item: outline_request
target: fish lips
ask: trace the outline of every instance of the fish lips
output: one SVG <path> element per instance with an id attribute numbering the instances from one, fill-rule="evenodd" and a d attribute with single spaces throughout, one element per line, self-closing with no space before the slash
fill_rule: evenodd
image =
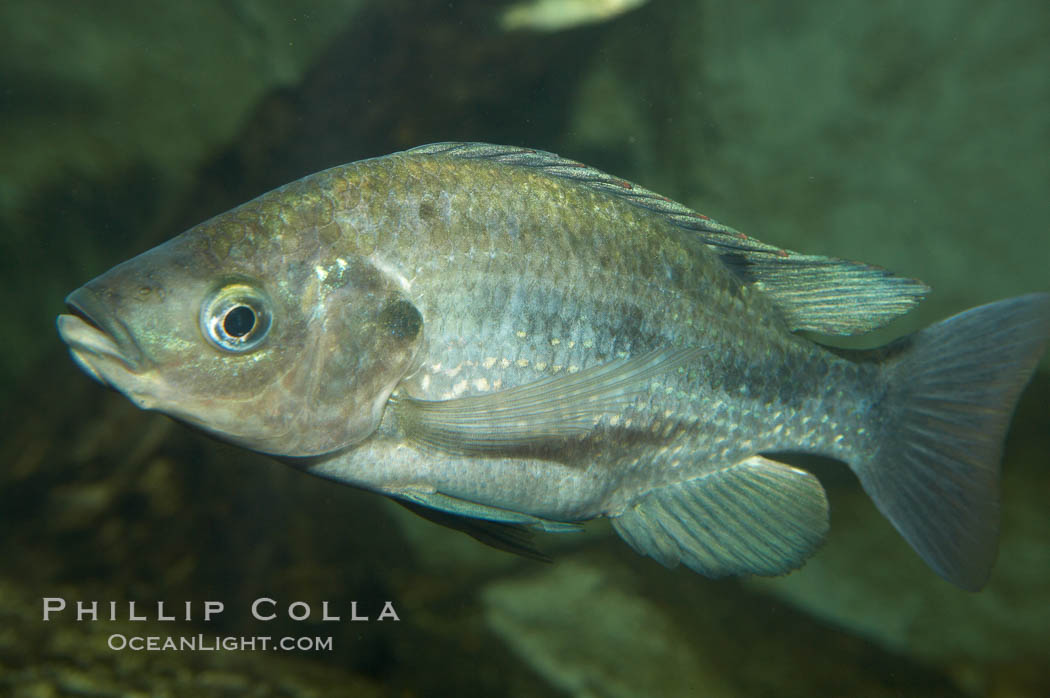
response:
<path id="1" fill-rule="evenodd" d="M 126 326 L 89 287 L 81 287 L 68 295 L 65 301 L 71 313 L 58 315 L 57 326 L 60 337 L 68 346 L 73 359 L 84 371 L 104 385 L 109 385 L 119 390 L 125 387 L 119 384 L 121 375 L 140 373 L 144 368 L 144 354 Z"/>

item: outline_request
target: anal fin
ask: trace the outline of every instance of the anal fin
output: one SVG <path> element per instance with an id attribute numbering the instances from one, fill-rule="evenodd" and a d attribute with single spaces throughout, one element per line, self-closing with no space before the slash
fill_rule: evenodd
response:
<path id="1" fill-rule="evenodd" d="M 799 567 L 823 541 L 828 528 L 828 506 L 824 490 L 813 474 L 755 455 L 730 467 L 649 491 L 636 500 L 625 513 L 611 520 L 617 533 L 638 552 L 651 557 L 668 567 L 683 563 L 698 573 L 714 578 L 738 574 L 774 575 L 783 574 Z"/>

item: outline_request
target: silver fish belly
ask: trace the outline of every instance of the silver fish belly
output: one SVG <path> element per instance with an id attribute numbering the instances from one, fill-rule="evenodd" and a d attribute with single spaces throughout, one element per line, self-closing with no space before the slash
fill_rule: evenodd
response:
<path id="1" fill-rule="evenodd" d="M 246 447 L 279 456 L 311 473 L 389 495 L 420 513 L 504 547 L 521 548 L 515 527 L 562 531 L 603 515 L 634 549 L 671 567 L 681 562 L 704 575 L 782 574 L 801 565 L 825 537 L 829 516 L 824 490 L 812 474 L 776 460 L 786 451 L 827 455 L 848 463 L 878 507 L 933 569 L 960 588 L 978 589 L 986 582 L 996 553 L 999 455 L 1010 415 L 1050 336 L 1050 294 L 1032 294 L 973 309 L 876 350 L 831 350 L 798 333 L 860 334 L 885 324 L 922 301 L 926 286 L 868 265 L 784 250 L 762 243 L 629 182 L 539 150 L 467 143 L 441 143 L 321 172 L 259 197 L 111 270 L 69 296 L 70 314 L 59 317 L 59 332 L 84 370 L 148 408 L 163 411 Z"/>

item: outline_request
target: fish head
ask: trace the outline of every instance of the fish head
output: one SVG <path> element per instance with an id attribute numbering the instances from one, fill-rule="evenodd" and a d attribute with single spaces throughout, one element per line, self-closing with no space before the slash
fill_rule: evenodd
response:
<path id="1" fill-rule="evenodd" d="M 141 408 L 160 411 L 230 442 L 277 456 L 302 457 L 332 453 L 365 439 L 377 428 L 392 390 L 415 367 L 422 340 L 422 318 L 397 281 L 364 260 L 350 256 L 323 262 L 319 251 L 290 250 L 275 242 L 233 246 L 221 241 L 222 225 L 198 227 L 119 265 L 71 293 L 66 300 L 69 312 L 58 317 L 58 330 L 77 364 L 92 377 L 124 394 Z"/>

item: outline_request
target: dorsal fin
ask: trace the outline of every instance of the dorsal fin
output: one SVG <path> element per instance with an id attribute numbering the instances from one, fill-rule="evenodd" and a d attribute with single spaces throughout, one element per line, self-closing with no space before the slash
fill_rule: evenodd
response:
<path id="1" fill-rule="evenodd" d="M 630 182 L 548 152 L 520 147 L 475 143 L 444 142 L 421 146 L 405 152 L 415 155 L 446 155 L 459 158 L 487 160 L 538 170 L 548 175 L 571 181 L 661 215 L 673 225 L 695 232 L 740 279 L 765 292 L 782 313 L 791 328 L 830 334 L 859 334 L 879 327 L 907 312 L 924 298 L 930 289 L 920 281 L 895 275 L 880 267 L 828 257 L 801 254 L 766 244 L 709 218 L 665 197 Z"/>

